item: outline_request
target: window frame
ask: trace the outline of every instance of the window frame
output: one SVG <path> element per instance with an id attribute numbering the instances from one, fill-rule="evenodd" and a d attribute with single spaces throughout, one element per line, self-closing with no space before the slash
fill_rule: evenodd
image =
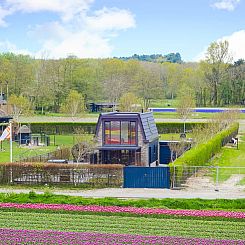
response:
<path id="1" fill-rule="evenodd" d="M 138 125 L 137 120 L 133 119 L 116 119 L 110 120 L 106 119 L 102 121 L 102 144 L 106 146 L 137 146 L 138 144 Z M 120 130 L 119 128 L 120 136 L 120 144 L 116 144 L 106 143 L 106 132 L 105 134 L 106 127 L 106 123 L 109 123 L 109 142 L 111 139 L 111 122 L 114 122 L 112 121 L 116 121 L 120 123 Z M 122 122 L 128 122 L 128 137 L 129 143 L 127 144 L 122 144 Z M 131 144 L 132 140 L 132 132 L 131 123 L 134 123 L 135 125 L 135 144 Z"/>

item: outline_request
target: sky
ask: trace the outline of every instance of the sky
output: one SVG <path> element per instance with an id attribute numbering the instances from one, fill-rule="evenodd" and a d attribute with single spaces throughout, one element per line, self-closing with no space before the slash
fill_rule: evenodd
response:
<path id="1" fill-rule="evenodd" d="M 37 58 L 64 58 L 71 54 L 81 58 L 100 58 L 130 56 L 134 54 L 165 54 L 179 52 L 184 61 L 197 61 L 205 57 L 205 52 L 211 42 L 228 40 L 234 60 L 241 58 L 245 59 L 245 0 L 126 0 L 0 0 L 0 52 L 12 52 L 18 54 L 27 54 Z"/>

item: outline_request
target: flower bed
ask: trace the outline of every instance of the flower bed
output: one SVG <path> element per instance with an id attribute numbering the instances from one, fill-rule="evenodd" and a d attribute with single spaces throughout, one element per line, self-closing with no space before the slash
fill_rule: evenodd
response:
<path id="1" fill-rule="evenodd" d="M 150 208 L 123 207 L 113 206 L 98 206 L 94 205 L 84 206 L 65 204 L 33 204 L 29 203 L 25 204 L 11 203 L 0 203 L 0 208 L 6 208 L 27 209 L 31 209 L 62 210 L 68 211 L 89 212 L 93 212 L 116 213 L 127 213 L 143 215 L 151 215 L 155 214 L 164 215 L 190 216 L 199 217 L 221 217 L 230 218 L 245 219 L 245 212 L 240 212 L 208 210 L 178 210 Z"/>
<path id="2" fill-rule="evenodd" d="M 75 244 L 79 245 L 80 244 L 86 245 L 97 244 L 114 244 L 112 245 L 120 244 L 132 244 L 136 245 L 145 244 L 185 244 L 192 245 L 196 244 L 201 245 L 213 244 L 218 245 L 244 245 L 245 242 L 240 240 L 222 240 L 214 239 L 192 238 L 173 237 L 165 236 L 144 236 L 140 235 L 118 234 L 91 233 L 87 232 L 65 232 L 46 230 L 20 230 L 8 229 L 0 228 L 1 243 L 6 244 L 68 244 L 72 245 Z"/>

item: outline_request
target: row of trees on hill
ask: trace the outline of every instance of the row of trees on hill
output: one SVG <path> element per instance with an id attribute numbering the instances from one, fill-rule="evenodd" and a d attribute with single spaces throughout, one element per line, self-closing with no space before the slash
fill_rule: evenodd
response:
<path id="1" fill-rule="evenodd" d="M 126 61 L 118 59 L 81 59 L 71 56 L 65 59 L 54 60 L 52 59 L 34 59 L 28 56 L 9 53 L 0 54 L 0 83 L 4 91 L 8 98 L 17 104 L 20 98 L 23 104 L 29 103 L 29 108 L 34 108 L 42 112 L 49 111 L 57 112 L 66 111 L 72 111 L 66 103 L 71 103 L 71 98 L 75 98 L 80 101 L 78 104 L 74 105 L 77 111 L 81 110 L 87 102 L 97 101 L 119 102 L 120 98 L 127 96 L 137 101 L 134 104 L 140 100 L 146 110 L 150 106 L 153 99 L 174 99 L 184 93 L 193 98 L 196 106 L 219 106 L 241 104 L 245 99 L 245 64 L 244 60 L 240 60 L 233 62 L 229 52 L 229 46 L 227 42 L 216 42 L 211 44 L 207 51 L 205 60 L 197 63 L 174 63 L 166 62 L 160 63 L 146 62 L 130 59 Z"/>
<path id="2" fill-rule="evenodd" d="M 133 56 L 127 57 L 120 57 L 119 59 L 126 61 L 127 60 L 134 60 L 150 62 L 162 63 L 166 62 L 177 63 L 181 63 L 183 62 L 179 53 L 170 53 L 166 55 L 159 54 L 145 55 L 140 55 L 134 54 Z"/>

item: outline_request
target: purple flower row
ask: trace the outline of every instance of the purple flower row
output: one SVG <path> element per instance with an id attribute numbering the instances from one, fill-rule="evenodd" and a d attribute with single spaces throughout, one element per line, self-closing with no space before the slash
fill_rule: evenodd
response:
<path id="1" fill-rule="evenodd" d="M 0 208 L 6 208 L 29 209 L 37 209 L 60 210 L 70 211 L 91 212 L 96 212 L 119 213 L 128 213 L 144 215 L 145 214 L 173 215 L 184 216 L 209 217 L 221 217 L 232 218 L 245 219 L 245 212 L 220 211 L 218 210 L 173 210 L 169 209 L 151 208 L 124 207 L 114 206 L 102 206 L 92 205 L 84 206 L 80 205 L 62 204 L 37 204 L 27 203 L 23 204 L 13 203 L 0 203 Z"/>
<path id="2" fill-rule="evenodd" d="M 147 244 L 170 244 L 172 245 L 176 244 L 196 245 L 194 244 L 203 245 L 213 244 L 218 245 L 245 245 L 245 241 L 239 240 L 220 240 L 214 239 L 192 238 L 175 237 L 153 236 L 132 235 L 126 234 L 111 234 L 80 232 L 66 232 L 46 230 L 20 230 L 8 229 L 0 228 L 1 244 L 25 244 L 29 243 L 34 244 L 60 244 L 58 245 L 67 244 L 73 245 L 76 244 L 90 245 L 103 244 L 113 245 L 120 244 L 132 244 L 136 245 Z"/>

